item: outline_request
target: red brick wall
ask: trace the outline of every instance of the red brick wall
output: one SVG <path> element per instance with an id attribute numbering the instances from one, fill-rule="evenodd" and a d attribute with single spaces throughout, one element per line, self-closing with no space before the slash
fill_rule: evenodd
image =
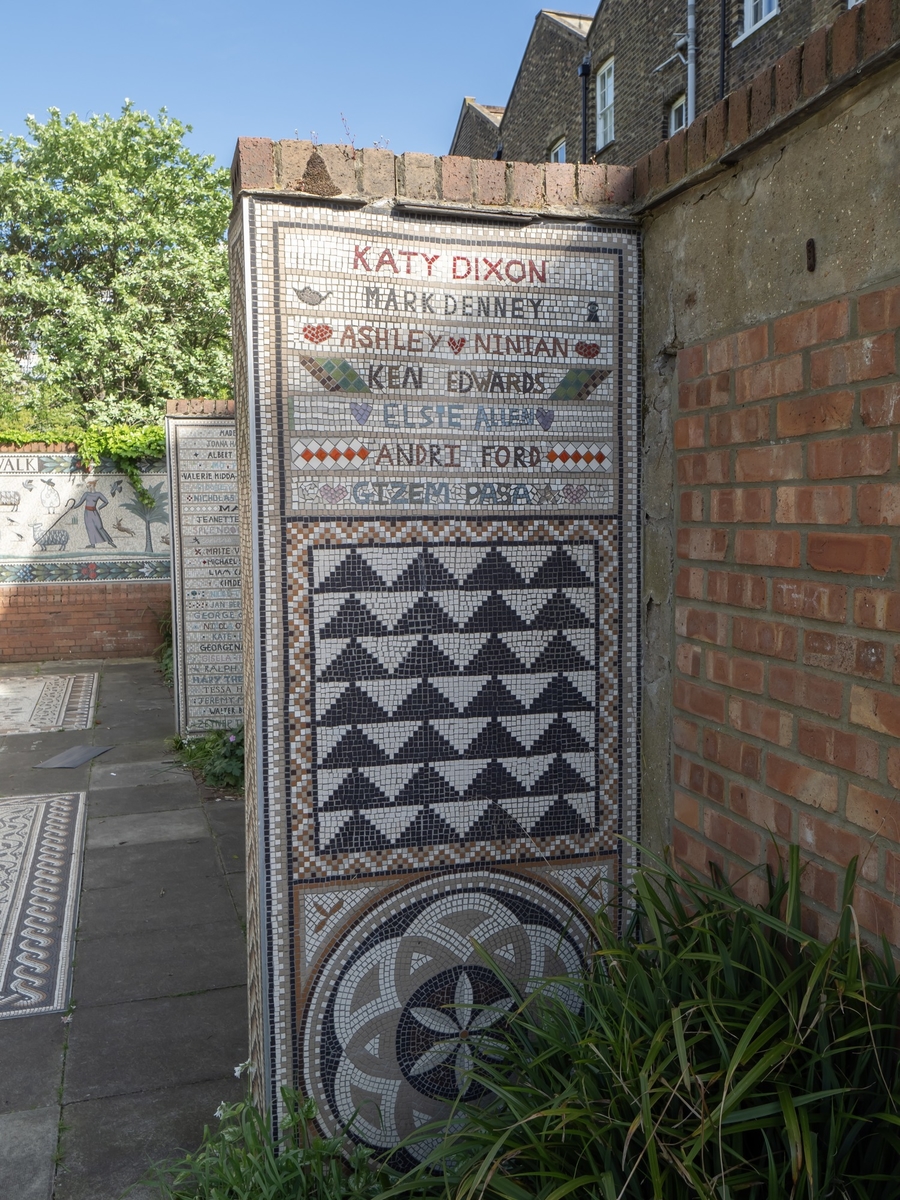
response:
<path id="1" fill-rule="evenodd" d="M 0 586 L 0 662 L 146 656 L 152 654 L 161 642 L 157 621 L 170 607 L 170 586 L 166 583 L 96 583 L 73 584 Z"/>
<path id="2" fill-rule="evenodd" d="M 900 287 L 841 298 L 679 352 L 679 412 L 675 425 L 677 543 L 675 705 L 675 851 L 681 861 L 700 870 L 713 860 L 733 877 L 773 856 L 772 842 L 799 841 L 805 857 L 806 923 L 811 932 L 827 937 L 840 896 L 841 868 L 856 854 L 861 860 L 857 910 L 861 924 L 900 945 L 900 796 L 900 561 L 895 534 L 900 522 L 898 327 L 900 323 Z"/>

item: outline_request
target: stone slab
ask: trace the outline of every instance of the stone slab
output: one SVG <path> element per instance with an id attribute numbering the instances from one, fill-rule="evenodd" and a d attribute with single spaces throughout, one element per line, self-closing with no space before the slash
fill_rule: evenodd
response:
<path id="1" fill-rule="evenodd" d="M 52 1196 L 60 1114 L 58 1105 L 0 1115 L 0 1196 L 15 1200 L 51 1200 Z"/>
<path id="2" fill-rule="evenodd" d="M 202 994 L 90 1007 L 77 1011 L 71 1024 L 64 1093 L 64 1104 L 106 1096 L 120 1096 L 227 1077 L 235 1065 L 247 1059 L 246 988 L 232 987 Z"/>
<path id="3" fill-rule="evenodd" d="M 231 1073 L 220 1078 L 182 1086 L 68 1104 L 63 1109 L 64 1128 L 61 1139 L 62 1161 L 57 1178 L 54 1200 L 119 1200 L 128 1189 L 127 1200 L 159 1200 L 159 1191 L 138 1185 L 153 1164 L 177 1158 L 182 1151 L 198 1148 L 205 1124 L 215 1125 L 214 1112 L 222 1100 L 233 1102 L 241 1097 L 242 1086 Z"/>
<path id="4" fill-rule="evenodd" d="M 178 841 L 210 838 L 210 831 L 200 808 L 171 810 L 163 813 L 139 813 L 117 816 L 91 818 L 88 822 L 87 845 L 88 851 L 117 846 Z"/>
<path id="5" fill-rule="evenodd" d="M 27 1020 L 0 1021 L 0 1115 L 20 1109 L 45 1107 L 56 1103 L 63 1070 L 63 1048 L 67 1030 L 58 1014 L 34 1015 Z"/>

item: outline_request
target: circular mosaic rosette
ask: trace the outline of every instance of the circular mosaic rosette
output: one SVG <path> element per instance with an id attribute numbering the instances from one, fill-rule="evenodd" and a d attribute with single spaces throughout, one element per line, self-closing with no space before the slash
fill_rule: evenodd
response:
<path id="1" fill-rule="evenodd" d="M 349 1127 L 351 1137 L 378 1150 L 390 1150 L 425 1125 L 447 1115 L 449 1102 L 461 1094 L 474 1101 L 479 1093 L 469 1074 L 477 1058 L 491 1060 L 499 1046 L 497 1035 L 513 1005 L 513 997 L 484 959 L 485 952 L 522 993 L 530 993 L 546 979 L 577 975 L 582 970 L 589 933 L 583 920 L 558 892 L 534 880 L 508 872 L 465 871 L 428 878 L 395 890 L 361 915 L 319 969 L 304 1013 L 302 1054 L 306 1092 L 318 1102 L 321 1123 L 330 1134 Z M 394 1166 L 408 1168 L 434 1144 L 423 1140 L 393 1156 Z M 557 983 L 557 994 L 572 1007 L 578 1003 L 574 990 Z"/>

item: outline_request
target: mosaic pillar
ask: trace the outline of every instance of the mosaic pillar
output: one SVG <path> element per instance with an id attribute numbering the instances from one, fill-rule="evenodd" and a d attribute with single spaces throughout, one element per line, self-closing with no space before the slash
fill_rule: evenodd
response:
<path id="1" fill-rule="evenodd" d="M 638 240 L 629 228 L 562 222 L 506 223 L 449 213 L 412 217 L 383 201 L 363 207 L 303 198 L 243 195 L 231 233 L 238 388 L 238 432 L 245 598 L 248 744 L 251 748 L 251 1016 L 253 1053 L 262 1068 L 262 1099 L 276 1105 L 279 1085 L 291 1083 L 316 1098 L 323 1130 L 339 1130 L 358 1112 L 351 1136 L 382 1151 L 439 1114 L 466 1083 L 476 1023 L 500 1019 L 510 1000 L 475 948 L 480 943 L 525 991 L 542 978 L 579 971 L 588 936 L 588 917 L 631 867 L 638 828 L 638 599 L 639 551 Z"/>
<path id="2" fill-rule="evenodd" d="M 243 721 L 243 663 L 241 639 L 241 577 L 238 541 L 235 421 L 170 416 L 166 417 L 166 439 L 171 505 L 170 532 L 172 555 L 172 608 L 176 725 L 183 738 L 213 729 L 236 728 Z"/>

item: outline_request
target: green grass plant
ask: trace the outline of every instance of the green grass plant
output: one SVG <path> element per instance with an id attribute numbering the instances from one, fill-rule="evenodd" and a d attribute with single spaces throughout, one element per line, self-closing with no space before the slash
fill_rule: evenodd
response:
<path id="1" fill-rule="evenodd" d="M 314 1102 L 299 1100 L 295 1092 L 283 1089 L 286 1113 L 277 1142 L 272 1138 L 268 1119 L 248 1099 L 235 1104 L 222 1104 L 218 1111 L 219 1125 L 205 1128 L 200 1149 L 175 1162 L 156 1167 L 147 1181 L 167 1200 L 372 1200 L 384 1191 L 388 1181 L 366 1152 L 359 1148 L 344 1158 L 345 1143 L 342 1137 L 321 1138 L 311 1130 L 316 1111 Z"/>
<path id="2" fill-rule="evenodd" d="M 848 871 L 838 935 L 823 946 L 801 929 L 799 851 L 793 846 L 787 868 L 769 876 L 769 901 L 759 909 L 743 901 L 722 881 L 684 880 L 663 863 L 637 873 L 627 934 L 620 939 L 606 913 L 595 919 L 597 948 L 581 990 L 582 1010 L 574 1011 L 545 991 L 522 999 L 505 1029 L 503 1054 L 478 1059 L 473 1073 L 488 1097 L 456 1108 L 466 1123 L 446 1135 L 426 1161 L 425 1172 L 440 1173 L 442 1193 L 457 1200 L 561 1200 L 566 1196 L 595 1200 L 895 1200 L 900 1194 L 900 1071 L 898 1065 L 898 976 L 886 942 L 878 953 L 861 941 L 851 905 L 856 863 Z M 395 1195 L 422 1186 L 421 1173 L 396 1186 Z"/>

